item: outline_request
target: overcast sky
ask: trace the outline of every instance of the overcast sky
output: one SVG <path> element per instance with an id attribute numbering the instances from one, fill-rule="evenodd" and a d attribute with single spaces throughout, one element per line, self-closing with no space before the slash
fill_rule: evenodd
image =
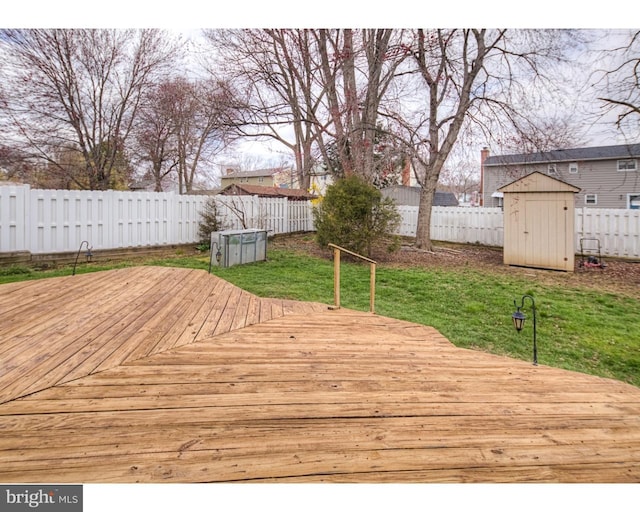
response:
<path id="1" fill-rule="evenodd" d="M 514 13 L 513 1 L 472 1 L 442 2 L 451 9 L 435 8 L 431 2 L 416 3 L 409 0 L 389 2 L 369 2 L 348 7 L 343 0 L 326 0 L 315 4 L 286 1 L 267 2 L 254 0 L 225 4 L 223 12 L 219 3 L 190 0 L 162 4 L 148 1 L 113 0 L 108 3 L 108 9 L 91 6 L 84 1 L 70 0 L 39 0 L 19 2 L 3 15 L 3 28 L 72 27 L 164 28 L 194 34 L 201 28 L 302 27 L 415 27 L 417 22 L 426 27 L 457 27 L 562 28 L 630 28 L 627 23 L 640 20 L 640 4 L 617 0 L 607 2 L 607 9 L 595 9 L 592 13 L 584 2 L 562 2 L 547 0 L 532 3 Z M 591 127 L 587 137 L 587 144 L 614 144 L 626 142 L 618 136 L 611 123 L 598 122 Z M 266 157 L 274 156 L 269 150 L 252 143 L 246 149 Z"/>
<path id="2" fill-rule="evenodd" d="M 455 2 L 415 2 L 415 0 L 375 1 L 350 5 L 343 0 L 325 0 L 318 2 L 246 0 L 241 2 L 204 2 L 200 0 L 181 0 L 177 2 L 162 2 L 146 0 L 113 0 L 100 4 L 77 0 L 28 0 L 4 5 L 2 20 L 5 28 L 50 27 L 116 27 L 139 28 L 143 27 L 185 29 L 206 27 L 213 28 L 321 27 L 326 28 L 359 27 L 414 27 L 418 24 L 430 28 L 458 27 L 561 28 L 630 28 L 629 23 L 638 23 L 640 11 L 638 3 L 625 0 L 608 0 L 606 6 L 575 1 L 540 0 L 515 7 L 513 0 L 459 0 Z"/>

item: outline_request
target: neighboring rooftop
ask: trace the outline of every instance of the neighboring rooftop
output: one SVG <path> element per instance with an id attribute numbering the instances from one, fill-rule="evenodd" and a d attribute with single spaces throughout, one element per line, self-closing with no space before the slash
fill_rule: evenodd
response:
<path id="1" fill-rule="evenodd" d="M 595 160 L 622 159 L 636 157 L 640 157 L 640 143 L 636 144 L 605 146 L 567 149 L 556 150 L 545 152 L 489 156 L 484 162 L 484 166 L 512 165 L 538 163 Z"/>
<path id="2" fill-rule="evenodd" d="M 316 196 L 302 189 L 295 189 L 261 186 L 257 185 L 239 184 L 234 183 L 224 188 L 220 193 L 223 195 L 254 195 L 262 197 L 284 197 L 296 200 L 301 200 L 314 199 Z"/>

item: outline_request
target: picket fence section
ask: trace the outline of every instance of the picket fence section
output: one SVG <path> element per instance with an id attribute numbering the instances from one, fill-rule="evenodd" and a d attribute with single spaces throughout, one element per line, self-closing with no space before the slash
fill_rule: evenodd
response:
<path id="1" fill-rule="evenodd" d="M 208 199 L 215 197 L 218 217 L 223 229 L 263 228 L 271 234 L 314 231 L 313 206 L 309 201 L 289 201 L 285 198 L 260 198 L 256 196 L 225 196 L 179 195 L 171 193 L 100 191 L 32 190 L 29 186 L 0 185 L 0 253 L 24 251 L 39 254 L 76 251 L 85 239 L 93 249 L 112 249 L 197 243 L 201 214 Z M 599 239 L 602 255 L 638 259 L 640 255 L 640 210 L 578 208 L 576 212 L 576 251 L 580 250 L 580 239 Z M 434 240 L 502 247 L 503 243 L 503 211 L 498 208 L 433 207 L 431 221 L 431 233 Z M 411 237 L 416 235 L 418 207 L 401 206 L 397 209 L 403 218 L 397 234 Z"/>

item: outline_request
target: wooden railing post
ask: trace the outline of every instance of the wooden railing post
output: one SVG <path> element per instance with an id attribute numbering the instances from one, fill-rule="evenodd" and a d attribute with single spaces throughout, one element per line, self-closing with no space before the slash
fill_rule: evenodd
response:
<path id="1" fill-rule="evenodd" d="M 370 312 L 373 313 L 375 312 L 375 289 L 376 267 L 376 263 L 370 263 Z"/>
<path id="2" fill-rule="evenodd" d="M 335 247 L 334 250 L 334 305 L 335 309 L 340 308 L 340 252 L 339 248 Z"/>
<path id="3" fill-rule="evenodd" d="M 334 252 L 334 305 L 332 309 L 340 309 L 340 253 L 344 252 L 358 258 L 366 261 L 370 263 L 370 312 L 375 314 L 375 289 L 376 267 L 376 262 L 369 258 L 360 255 L 330 243 L 329 247 L 333 248 Z"/>

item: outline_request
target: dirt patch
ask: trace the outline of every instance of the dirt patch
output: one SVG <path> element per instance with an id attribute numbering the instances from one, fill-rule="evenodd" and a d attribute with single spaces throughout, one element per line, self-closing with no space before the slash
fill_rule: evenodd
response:
<path id="1" fill-rule="evenodd" d="M 565 272 L 503 265 L 503 249 L 467 244 L 436 243 L 434 251 L 425 251 L 417 249 L 406 240 L 399 251 L 392 253 L 377 253 L 372 257 L 382 265 L 404 267 L 459 268 L 473 268 L 499 275 L 509 275 L 523 277 L 540 282 L 571 287 L 588 287 L 616 293 L 622 293 L 640 299 L 640 261 L 603 257 L 604 268 L 584 268 L 579 265 L 581 258 L 576 256 L 575 272 Z M 272 246 L 286 248 L 329 259 L 333 256 L 330 250 L 319 247 L 312 234 L 296 235 L 275 236 L 270 242 Z"/>

